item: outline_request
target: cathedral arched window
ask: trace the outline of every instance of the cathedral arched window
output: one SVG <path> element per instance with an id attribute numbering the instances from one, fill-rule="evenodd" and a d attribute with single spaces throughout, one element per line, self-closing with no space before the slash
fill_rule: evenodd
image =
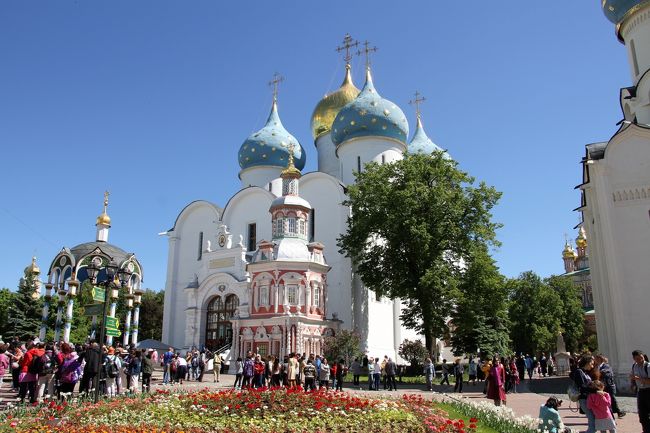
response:
<path id="1" fill-rule="evenodd" d="M 305 222 L 302 218 L 300 219 L 299 220 L 299 234 L 302 236 L 306 236 L 305 223 Z"/>
<path id="2" fill-rule="evenodd" d="M 277 218 L 276 223 L 276 230 L 277 236 L 282 236 L 284 233 L 283 225 L 284 223 L 284 219 L 282 218 Z"/>
<path id="3" fill-rule="evenodd" d="M 291 217 L 293 218 L 288 218 L 288 233 L 291 235 L 295 235 L 297 234 L 296 219 L 295 217 Z"/>
<path id="4" fill-rule="evenodd" d="M 263 286 L 259 288 L 259 291 L 258 306 L 265 306 L 269 305 L 269 287 L 267 286 Z"/>
<path id="5" fill-rule="evenodd" d="M 291 285 L 287 286 L 287 302 L 291 305 L 296 305 L 298 300 L 298 289 L 296 285 Z"/>
<path id="6" fill-rule="evenodd" d="M 320 305 L 320 288 L 319 286 L 315 286 L 314 289 L 313 300 L 313 304 L 315 307 L 319 307 Z"/>

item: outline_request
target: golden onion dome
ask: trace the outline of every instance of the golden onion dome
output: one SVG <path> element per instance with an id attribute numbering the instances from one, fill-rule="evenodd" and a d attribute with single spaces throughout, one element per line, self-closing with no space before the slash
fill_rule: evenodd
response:
<path id="1" fill-rule="evenodd" d="M 97 218 L 96 222 L 96 226 L 101 225 L 105 225 L 110 227 L 111 221 L 110 217 L 108 216 L 107 212 L 108 202 L 109 204 L 108 198 L 110 194 L 107 190 L 104 194 L 103 211 Z"/>
<path id="2" fill-rule="evenodd" d="M 97 225 L 105 225 L 110 226 L 111 222 L 111 219 L 105 212 L 103 213 L 97 217 L 96 224 Z"/>
<path id="3" fill-rule="evenodd" d="M 576 254 L 573 249 L 569 243 L 566 243 L 563 252 L 563 258 L 575 258 L 576 256 Z"/>
<path id="4" fill-rule="evenodd" d="M 360 91 L 354 84 L 351 77 L 351 67 L 347 63 L 345 77 L 339 89 L 321 99 L 315 108 L 311 120 L 311 126 L 312 134 L 315 140 L 322 135 L 329 133 L 332 125 L 336 116 L 343 107 L 356 98 Z"/>
<path id="5" fill-rule="evenodd" d="M 576 239 L 576 243 L 579 248 L 585 248 L 587 245 L 587 240 L 586 233 L 584 227 L 580 227 L 578 236 Z"/>
<path id="6" fill-rule="evenodd" d="M 40 269 L 36 263 L 36 256 L 32 257 L 32 263 L 27 267 L 24 269 L 25 274 L 40 274 Z"/>

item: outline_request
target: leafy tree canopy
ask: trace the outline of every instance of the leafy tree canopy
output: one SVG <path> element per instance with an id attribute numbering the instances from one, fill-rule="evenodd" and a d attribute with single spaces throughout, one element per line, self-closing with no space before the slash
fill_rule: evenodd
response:
<path id="1" fill-rule="evenodd" d="M 501 194 L 484 183 L 475 186 L 473 177 L 458 169 L 456 162 L 446 157 L 442 151 L 430 155 L 408 154 L 403 159 L 386 164 L 368 163 L 362 172 L 356 174 L 356 183 L 349 186 L 346 204 L 352 209 L 347 232 L 341 236 L 338 244 L 342 252 L 351 257 L 364 284 L 378 295 L 401 299 L 408 305 L 401 316 L 405 325 L 423 334 L 428 348 L 433 350 L 435 338 L 443 335 L 446 328 L 445 321 L 455 300 L 459 269 L 457 265 L 460 258 L 468 255 L 474 246 L 496 244 L 495 231 L 500 225 L 492 221 L 491 211 Z"/>
<path id="2" fill-rule="evenodd" d="M 460 281 L 458 299 L 452 315 L 453 331 L 451 339 L 455 355 L 471 354 L 479 352 L 490 355 L 498 354 L 503 355 L 511 353 L 508 323 L 508 298 L 504 280 L 495 263 L 485 248 L 476 248 L 468 258 L 467 267 Z"/>
<path id="3" fill-rule="evenodd" d="M 399 348 L 398 353 L 404 359 L 409 361 L 412 366 L 418 366 L 423 364 L 425 360 L 429 355 L 427 348 L 424 345 L 421 340 L 416 340 L 412 341 L 405 339 L 401 344 Z"/>
<path id="4" fill-rule="evenodd" d="M 361 356 L 360 345 L 360 338 L 358 334 L 352 331 L 343 329 L 338 331 L 334 336 L 329 336 L 325 337 L 324 342 L 323 353 L 330 363 L 337 362 L 341 359 L 345 360 L 346 365 L 350 365 L 351 361 Z"/>

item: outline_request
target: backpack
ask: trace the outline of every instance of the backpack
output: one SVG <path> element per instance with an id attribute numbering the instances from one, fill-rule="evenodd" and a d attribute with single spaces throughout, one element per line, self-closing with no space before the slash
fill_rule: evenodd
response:
<path id="1" fill-rule="evenodd" d="M 119 369 L 116 362 L 116 358 L 115 357 L 112 361 L 108 359 L 109 362 L 104 366 L 106 376 L 110 378 L 116 378 L 119 374 Z"/>
<path id="2" fill-rule="evenodd" d="M 74 384 L 79 380 L 78 365 L 75 365 L 74 362 L 70 362 L 65 368 L 61 376 L 61 382 L 66 383 L 70 383 Z"/>
<path id="3" fill-rule="evenodd" d="M 40 356 L 37 356 L 32 358 L 28 367 L 28 372 L 31 374 L 38 375 L 43 369 L 42 361 Z"/>
<path id="4" fill-rule="evenodd" d="M 197 356 L 194 356 L 191 361 L 191 366 L 195 368 L 199 366 L 199 361 Z"/>

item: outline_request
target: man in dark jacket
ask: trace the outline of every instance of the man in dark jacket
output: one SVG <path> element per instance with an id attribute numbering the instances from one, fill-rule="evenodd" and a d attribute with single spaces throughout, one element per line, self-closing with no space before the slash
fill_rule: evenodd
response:
<path id="1" fill-rule="evenodd" d="M 386 379 L 388 390 L 397 390 L 395 378 L 396 372 L 396 365 L 394 361 L 389 357 L 384 367 L 385 369 Z"/>
<path id="2" fill-rule="evenodd" d="M 85 364 L 82 378 L 80 384 L 79 393 L 88 392 L 93 388 L 95 378 L 98 373 L 98 367 L 100 363 L 101 356 L 99 346 L 96 342 L 92 341 L 88 346 L 81 356 L 85 360 Z"/>
<path id="3" fill-rule="evenodd" d="M 153 373 L 154 367 L 152 360 L 152 348 L 147 353 L 142 359 L 141 369 L 142 375 L 142 393 L 150 392 L 150 380 Z"/>

